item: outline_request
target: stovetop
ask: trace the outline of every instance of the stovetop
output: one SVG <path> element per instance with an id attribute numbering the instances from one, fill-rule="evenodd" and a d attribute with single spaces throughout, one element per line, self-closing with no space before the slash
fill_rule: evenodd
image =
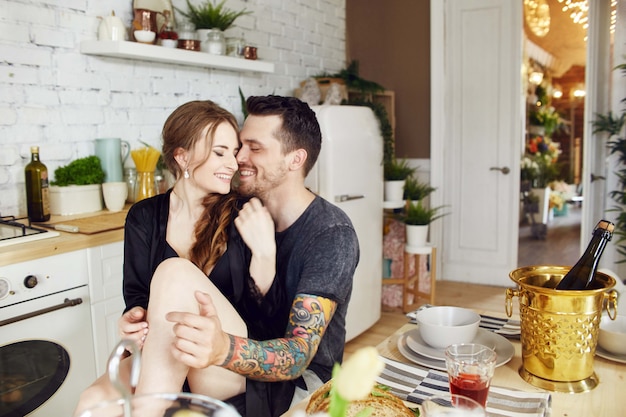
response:
<path id="1" fill-rule="evenodd" d="M 12 245 L 59 236 L 58 232 L 32 226 L 28 218 L 17 218 L 13 216 L 0 216 L 0 247 Z"/>

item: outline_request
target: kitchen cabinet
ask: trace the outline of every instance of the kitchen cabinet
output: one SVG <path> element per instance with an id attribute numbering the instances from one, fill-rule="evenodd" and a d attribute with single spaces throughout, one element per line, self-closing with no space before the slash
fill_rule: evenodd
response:
<path id="1" fill-rule="evenodd" d="M 122 294 L 123 264 L 123 241 L 88 248 L 89 281 L 95 358 L 97 375 L 101 375 L 105 372 L 109 356 L 119 341 L 118 320 L 122 313 L 125 306 Z"/>
<path id="2" fill-rule="evenodd" d="M 266 73 L 274 73 L 274 63 L 258 60 L 251 60 L 220 55 L 214 55 L 204 52 L 195 51 L 144 44 L 126 41 L 106 41 L 88 40 L 80 43 L 80 50 L 82 54 L 129 59 L 185 65 L 237 71 L 246 71 Z"/>

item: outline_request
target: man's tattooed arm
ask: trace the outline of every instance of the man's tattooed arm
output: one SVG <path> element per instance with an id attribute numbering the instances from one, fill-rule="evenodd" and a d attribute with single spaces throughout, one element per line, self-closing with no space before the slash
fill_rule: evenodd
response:
<path id="1" fill-rule="evenodd" d="M 301 375 L 312 359 L 327 328 L 329 322 L 336 309 L 336 303 L 328 298 L 299 294 L 294 298 L 285 337 L 264 341 L 258 341 L 230 335 L 230 348 L 227 359 L 222 366 L 239 374 L 254 379 L 266 381 L 280 381 L 294 379 Z"/>

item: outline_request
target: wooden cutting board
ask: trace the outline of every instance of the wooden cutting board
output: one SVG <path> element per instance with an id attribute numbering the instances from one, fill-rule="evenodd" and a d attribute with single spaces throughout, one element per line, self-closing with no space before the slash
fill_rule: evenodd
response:
<path id="1" fill-rule="evenodd" d="M 127 209 L 123 211 L 103 214 L 95 216 L 82 218 L 78 219 L 57 221 L 53 223 L 49 223 L 49 225 L 65 225 L 78 227 L 78 232 L 82 234 L 94 234 L 106 231 L 114 230 L 123 228 L 124 226 L 127 213 Z"/>

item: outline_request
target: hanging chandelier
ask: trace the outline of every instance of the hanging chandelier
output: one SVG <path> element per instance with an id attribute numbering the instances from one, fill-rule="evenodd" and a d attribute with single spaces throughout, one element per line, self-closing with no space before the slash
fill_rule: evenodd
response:
<path id="1" fill-rule="evenodd" d="M 564 12 L 569 12 L 571 18 L 574 23 L 581 24 L 586 31 L 589 25 L 588 20 L 588 12 L 589 8 L 588 1 L 558 0 L 563 5 L 562 10 Z M 614 33 L 615 29 L 617 12 L 616 11 L 617 0 L 611 0 L 610 34 Z"/>

